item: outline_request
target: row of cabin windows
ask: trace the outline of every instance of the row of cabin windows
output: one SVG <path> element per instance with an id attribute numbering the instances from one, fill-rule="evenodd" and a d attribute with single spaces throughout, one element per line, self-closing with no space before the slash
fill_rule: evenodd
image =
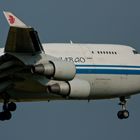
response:
<path id="1" fill-rule="evenodd" d="M 113 54 L 117 55 L 117 52 L 113 51 L 97 51 L 98 54 Z M 91 52 L 94 54 L 94 51 Z"/>

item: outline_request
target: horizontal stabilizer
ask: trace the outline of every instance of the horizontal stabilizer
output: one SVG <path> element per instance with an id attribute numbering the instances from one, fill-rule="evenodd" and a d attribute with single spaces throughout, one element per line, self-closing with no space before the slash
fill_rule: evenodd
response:
<path id="1" fill-rule="evenodd" d="M 29 27 L 25 24 L 13 14 L 10 12 L 5 11 L 3 12 L 10 26 L 15 27 L 27 28 Z"/>

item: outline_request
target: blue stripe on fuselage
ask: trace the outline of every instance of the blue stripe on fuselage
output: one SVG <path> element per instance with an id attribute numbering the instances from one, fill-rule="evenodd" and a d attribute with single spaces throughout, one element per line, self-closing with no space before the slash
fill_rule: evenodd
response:
<path id="1" fill-rule="evenodd" d="M 127 75 L 125 74 L 130 75 L 140 75 L 140 70 L 128 70 L 114 69 L 76 69 L 76 73 L 79 74 L 122 74 Z"/>
<path id="2" fill-rule="evenodd" d="M 112 67 L 115 68 L 113 67 L 120 68 L 140 68 L 140 66 L 137 66 L 133 65 L 135 66 L 129 65 L 76 65 L 76 67 L 94 67 L 92 68 L 97 67 Z"/>
<path id="3" fill-rule="evenodd" d="M 136 66 L 122 65 L 76 65 L 77 69 L 76 67 L 76 73 L 79 74 L 113 74 L 117 75 L 121 74 L 126 75 L 140 75 L 140 69 L 136 70 L 137 69 L 131 69 L 134 68 L 140 68 L 140 66 Z M 104 67 L 107 68 L 108 66 L 108 69 L 103 69 Z M 118 68 L 120 69 L 114 69 L 116 68 Z M 121 69 L 119 68 L 123 68 L 124 69 Z M 110 68 L 112 67 L 113 69 Z M 130 69 L 127 69 L 128 68 Z"/>

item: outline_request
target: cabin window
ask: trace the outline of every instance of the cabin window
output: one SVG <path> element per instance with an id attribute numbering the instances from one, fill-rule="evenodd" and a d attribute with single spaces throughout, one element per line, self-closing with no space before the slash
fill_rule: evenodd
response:
<path id="1" fill-rule="evenodd" d="M 112 55 L 116 54 L 117 56 L 117 52 L 113 51 L 97 51 L 98 54 L 114 54 Z M 93 50 L 92 53 L 94 53 Z M 138 52 L 137 51 L 137 53 L 138 53 Z"/>

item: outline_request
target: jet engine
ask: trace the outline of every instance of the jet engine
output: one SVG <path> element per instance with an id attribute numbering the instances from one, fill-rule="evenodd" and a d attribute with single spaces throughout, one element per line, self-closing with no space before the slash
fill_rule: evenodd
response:
<path id="1" fill-rule="evenodd" d="M 68 97 L 76 99 L 88 99 L 89 95 L 90 95 L 91 87 L 90 83 L 88 81 L 79 79 L 74 79 L 74 80 L 67 82 L 57 82 L 54 84 L 48 86 L 48 89 L 50 93 L 52 93 L 64 96 L 64 97 Z"/>
<path id="2" fill-rule="evenodd" d="M 62 80 L 67 81 L 72 80 L 75 76 L 76 72 L 76 68 L 74 64 L 75 63 L 69 62 L 68 62 L 60 60 L 54 60 L 56 61 L 52 60 L 54 61 L 49 61 L 48 63 L 44 64 L 40 64 L 33 66 L 32 70 L 34 74 L 35 73 L 36 73 L 44 75 L 48 77 L 49 78 L 51 78 L 57 80 Z"/>

